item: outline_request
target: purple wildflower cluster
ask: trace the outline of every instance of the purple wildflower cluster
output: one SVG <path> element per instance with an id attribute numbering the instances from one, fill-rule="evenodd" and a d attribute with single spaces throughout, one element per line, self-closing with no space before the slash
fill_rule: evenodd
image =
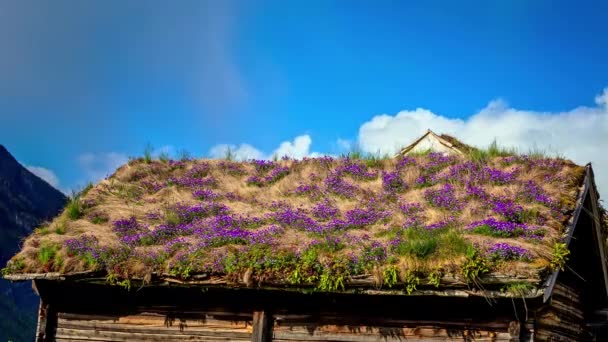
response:
<path id="1" fill-rule="evenodd" d="M 400 192 L 406 189 L 406 184 L 401 178 L 399 172 L 395 171 L 391 172 L 382 171 L 382 181 L 383 189 L 388 192 Z"/>
<path id="2" fill-rule="evenodd" d="M 321 194 L 321 189 L 315 184 L 306 184 L 300 183 L 292 192 L 293 194 L 301 196 L 308 196 L 312 198 L 316 198 L 320 196 Z"/>
<path id="3" fill-rule="evenodd" d="M 428 189 L 424 192 L 424 196 L 427 201 L 433 206 L 445 209 L 456 211 L 463 209 L 464 205 L 456 196 L 454 187 L 450 184 L 445 184 L 438 189 Z"/>
<path id="4" fill-rule="evenodd" d="M 220 194 L 213 191 L 214 190 L 208 189 L 200 189 L 193 191 L 192 196 L 200 200 L 215 200 L 219 198 Z"/>
<path id="5" fill-rule="evenodd" d="M 504 221 L 500 221 L 493 218 L 489 218 L 484 220 L 473 222 L 466 228 L 476 233 L 501 237 L 519 237 L 536 238 L 541 239 L 545 232 L 540 228 L 535 226 L 531 226 L 521 223 Z"/>
<path id="6" fill-rule="evenodd" d="M 554 204 L 553 200 L 548 196 L 541 186 L 537 185 L 534 181 L 530 180 L 524 184 L 523 190 L 520 194 L 521 198 L 527 201 L 535 202 L 543 204 L 547 206 L 552 207 Z"/>
<path id="7" fill-rule="evenodd" d="M 253 160 L 252 162 L 256 170 L 256 174 L 251 176 L 246 179 L 246 183 L 249 185 L 259 186 L 260 187 L 269 185 L 276 182 L 284 177 L 289 174 L 290 170 L 288 166 L 281 166 L 275 162 L 262 160 Z"/>
<path id="8" fill-rule="evenodd" d="M 147 180 L 141 180 L 140 184 L 145 188 L 148 193 L 155 193 L 159 191 L 165 187 L 165 184 L 152 180 L 145 179 Z"/>
<path id="9" fill-rule="evenodd" d="M 339 174 L 344 174 L 349 175 L 354 178 L 358 180 L 372 180 L 377 178 L 379 172 L 369 171 L 368 167 L 359 161 L 346 158 L 343 162 L 344 163 L 340 165 L 334 170 Z"/>
<path id="10" fill-rule="evenodd" d="M 142 239 L 150 232 L 147 226 L 139 223 L 135 217 L 131 217 L 128 219 L 124 219 L 118 220 L 113 222 L 113 230 L 118 236 L 121 241 L 127 245 L 131 246 L 134 245 L 139 244 Z"/>
<path id="11" fill-rule="evenodd" d="M 497 243 L 489 248 L 488 253 L 491 259 L 497 260 L 512 261 L 510 260 L 530 261 L 532 258 L 532 254 L 528 250 L 521 247 L 510 245 L 506 243 Z"/>
<path id="12" fill-rule="evenodd" d="M 178 203 L 168 209 L 170 212 L 177 216 L 179 222 L 185 223 L 189 223 L 193 221 L 198 218 L 227 214 L 229 210 L 227 206 L 223 204 L 215 202 L 204 202 L 191 205 L 183 203 Z"/>
<path id="13" fill-rule="evenodd" d="M 408 156 L 404 156 L 397 162 L 396 167 L 397 170 L 401 170 L 407 167 L 408 166 L 413 166 L 417 165 L 417 162 L 415 158 Z"/>
<path id="14" fill-rule="evenodd" d="M 334 218 L 336 218 L 339 213 L 338 208 L 333 205 L 328 199 L 325 199 L 314 205 L 311 210 L 313 216 L 320 220 L 328 220 Z"/>
<path id="15" fill-rule="evenodd" d="M 512 200 L 505 198 L 497 198 L 491 201 L 493 211 L 503 216 L 508 222 L 523 223 L 523 216 L 524 210 L 522 206 L 517 204 Z"/>
<path id="16" fill-rule="evenodd" d="M 487 183 L 499 185 L 504 185 L 512 183 L 517 177 L 520 170 L 516 168 L 510 171 L 504 171 L 475 163 L 471 161 L 466 162 L 453 165 L 447 170 L 448 171 L 437 177 L 437 181 L 455 181 L 467 184 L 480 184 Z"/>
<path id="17" fill-rule="evenodd" d="M 228 174 L 234 176 L 241 176 L 245 174 L 246 173 L 241 163 L 234 162 L 230 161 L 221 161 L 218 163 L 218 167 L 223 173 Z"/>
<path id="18" fill-rule="evenodd" d="M 346 197 L 353 197 L 357 191 L 357 187 L 351 183 L 347 181 L 342 178 L 340 173 L 333 171 L 327 177 L 324 182 L 325 186 L 328 191 L 341 196 Z"/>
<path id="19" fill-rule="evenodd" d="M 64 242 L 64 246 L 65 246 L 69 255 L 85 256 L 87 254 L 96 259 L 100 258 L 99 257 L 99 244 L 98 240 L 95 236 L 89 235 L 81 235 L 79 238 L 69 239 Z"/>

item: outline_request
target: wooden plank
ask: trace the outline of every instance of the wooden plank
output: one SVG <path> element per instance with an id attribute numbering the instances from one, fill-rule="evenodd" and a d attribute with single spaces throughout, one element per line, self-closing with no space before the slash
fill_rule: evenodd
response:
<path id="1" fill-rule="evenodd" d="M 152 341 L 156 342 L 167 341 L 206 341 L 213 339 L 220 341 L 250 341 L 250 334 L 229 333 L 223 332 L 217 333 L 209 332 L 205 334 L 190 334 L 160 333 L 143 333 L 135 331 L 131 332 L 96 330 L 79 329 L 57 328 L 56 339 L 74 339 L 100 341 Z"/>
<path id="2" fill-rule="evenodd" d="M 444 329 L 436 327 L 414 328 L 405 328 L 401 329 L 376 327 L 372 329 L 366 329 L 362 330 L 352 327 L 345 329 L 338 329 L 333 331 L 309 330 L 305 328 L 290 330 L 275 330 L 273 333 L 273 341 L 283 340 L 288 341 L 334 341 L 357 342 L 380 341 L 427 340 L 435 340 L 462 339 L 480 341 L 508 341 L 513 339 L 508 332 L 488 332 Z"/>
<path id="3" fill-rule="evenodd" d="M 318 326 L 331 325 L 340 325 L 339 322 L 346 326 L 368 326 L 399 327 L 416 326 L 420 327 L 429 326 L 440 326 L 451 329 L 482 329 L 507 331 L 510 325 L 510 321 L 502 320 L 498 317 L 493 317 L 493 319 L 485 322 L 479 321 L 451 321 L 429 320 L 411 320 L 380 317 L 371 317 L 367 316 L 359 317 L 354 316 L 316 315 L 273 314 L 275 321 L 275 327 L 286 326 L 292 326 L 317 324 Z M 354 323 L 362 320 L 369 322 L 365 325 Z"/>
<path id="4" fill-rule="evenodd" d="M 608 296 L 608 267 L 606 264 L 606 254 L 604 244 L 604 238 L 602 232 L 601 219 L 601 215 L 598 208 L 599 204 L 598 205 L 597 201 L 599 197 L 596 192 L 596 188 L 591 167 L 589 167 L 589 171 L 591 180 L 590 192 L 591 200 L 592 214 L 593 228 L 594 232 L 593 236 L 599 250 L 603 274 L 604 283 L 605 295 Z"/>
<path id="5" fill-rule="evenodd" d="M 148 326 L 137 326 L 121 324 L 103 324 L 99 323 L 85 324 L 75 324 L 65 323 L 58 326 L 57 328 L 87 330 L 96 330 L 124 332 L 153 333 L 166 333 L 192 335 L 206 335 L 210 333 L 214 334 L 227 333 L 234 333 L 243 334 L 247 336 L 251 335 L 252 331 L 252 328 L 235 328 L 223 326 L 189 327 L 171 326 L 173 327 L 161 326 L 156 326 L 152 327 Z"/>
<path id="6" fill-rule="evenodd" d="M 156 319 L 151 319 L 148 317 L 121 317 L 113 320 L 75 320 L 60 318 L 58 320 L 58 326 L 63 326 L 67 324 L 77 326 L 95 326 L 104 327 L 117 326 L 140 327 L 144 328 L 149 327 L 176 328 L 182 329 L 189 328 L 222 327 L 236 329 L 247 329 L 251 330 L 251 323 L 247 321 L 239 321 L 219 320 L 212 318 L 202 317 L 198 320 L 191 319 L 187 320 L 178 320 L 172 321 L 166 317 L 160 317 Z"/>
<path id="7" fill-rule="evenodd" d="M 582 190 L 578 194 L 576 202 L 576 207 L 573 213 L 572 219 L 571 223 L 567 229 L 566 234 L 565 242 L 568 247 L 572 238 L 573 234 L 578 222 L 585 200 L 588 195 L 591 182 L 591 168 L 590 164 L 586 164 L 586 172 Z M 559 274 L 561 270 L 558 268 L 550 275 L 545 283 L 546 288 L 544 293 L 543 300 L 545 303 L 549 301 Z"/>
<path id="8" fill-rule="evenodd" d="M 251 342 L 268 342 L 272 341 L 272 333 L 273 327 L 272 316 L 268 312 L 264 311 L 254 311 L 253 318 L 253 330 L 251 338 Z"/>

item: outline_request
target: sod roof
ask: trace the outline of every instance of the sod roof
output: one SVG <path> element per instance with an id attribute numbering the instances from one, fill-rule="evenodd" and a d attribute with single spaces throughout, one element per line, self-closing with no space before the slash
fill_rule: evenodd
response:
<path id="1" fill-rule="evenodd" d="M 3 270 L 5 277 L 17 279 L 81 277 L 91 279 L 105 279 L 111 283 L 129 284 L 133 281 L 229 286 L 305 288 L 321 291 L 353 291 L 420 294 L 449 290 L 455 295 L 483 290 L 483 294 L 505 295 L 505 288 L 524 289 L 530 298 L 542 294 L 542 282 L 555 267 L 560 244 L 580 198 L 586 168 L 566 160 L 526 156 L 464 156 L 424 153 L 393 158 L 313 158 L 301 160 L 282 159 L 277 161 L 183 160 L 132 160 L 106 179 L 75 197 L 60 216 L 40 227 L 24 241 L 22 249 Z"/>

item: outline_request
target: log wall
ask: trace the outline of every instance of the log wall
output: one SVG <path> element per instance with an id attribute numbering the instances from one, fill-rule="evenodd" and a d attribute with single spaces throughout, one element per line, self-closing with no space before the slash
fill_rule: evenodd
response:
<path id="1" fill-rule="evenodd" d="M 356 295 L 350 294 L 308 294 L 258 290 L 235 290 L 219 289 L 203 291 L 199 288 L 167 286 L 126 290 L 115 286 L 49 281 L 38 281 L 37 286 L 46 306 L 45 333 L 39 341 L 268 341 L 401 341 L 405 340 L 518 341 L 524 335 L 523 324 L 516 317 L 523 317 L 523 302 L 506 299 L 502 301 L 487 301 L 483 298 L 470 298 Z"/>

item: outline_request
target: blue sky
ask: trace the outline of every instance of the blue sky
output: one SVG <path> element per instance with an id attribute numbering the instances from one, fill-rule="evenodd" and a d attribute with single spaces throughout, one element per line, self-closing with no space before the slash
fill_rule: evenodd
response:
<path id="1" fill-rule="evenodd" d="M 146 143 L 173 151 L 183 148 L 198 156 L 214 155 L 229 143 L 245 157 L 264 157 L 276 152 L 301 156 L 316 152 L 337 154 L 356 142 L 366 151 L 390 151 L 429 128 L 453 134 L 470 143 L 486 144 L 496 137 L 500 142 L 525 148 L 532 146 L 548 147 L 582 163 L 590 161 L 608 168 L 608 159 L 600 153 L 608 144 L 608 57 L 608 1 L 459 1 L 223 1 L 61 1 L 0 0 L 0 141 L 24 164 L 54 177 L 55 184 L 65 191 L 104 176 L 129 156 L 141 155 Z"/>

